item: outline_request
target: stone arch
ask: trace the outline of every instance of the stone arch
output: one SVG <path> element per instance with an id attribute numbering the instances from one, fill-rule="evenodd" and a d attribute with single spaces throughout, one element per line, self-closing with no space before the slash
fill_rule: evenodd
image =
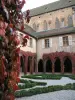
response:
<path id="1" fill-rule="evenodd" d="M 65 19 L 63 18 L 61 18 L 61 25 L 60 23 L 61 28 L 65 26 Z"/>
<path id="2" fill-rule="evenodd" d="M 47 21 L 45 19 L 43 24 L 44 26 L 44 30 L 47 30 L 48 26 L 47 25 Z"/>
<path id="3" fill-rule="evenodd" d="M 55 28 L 60 28 L 60 22 L 58 18 L 56 18 L 55 23 Z"/>
<path id="4" fill-rule="evenodd" d="M 43 72 L 43 60 L 41 58 L 38 63 L 38 72 Z"/>
<path id="5" fill-rule="evenodd" d="M 65 57 L 64 60 L 64 72 L 67 72 L 72 73 L 72 62 L 70 57 Z"/>
<path id="6" fill-rule="evenodd" d="M 34 22 L 33 24 L 33 28 L 36 32 L 37 26 Z"/>
<path id="7" fill-rule="evenodd" d="M 73 20 L 71 15 L 69 15 L 68 18 L 68 25 L 69 27 L 73 26 Z"/>
<path id="8" fill-rule="evenodd" d="M 55 59 L 54 68 L 55 72 L 61 72 L 61 61 L 59 57 L 56 57 Z"/>
<path id="9" fill-rule="evenodd" d="M 49 59 L 47 59 L 46 64 L 46 72 L 52 72 L 52 61 Z"/>
<path id="10" fill-rule="evenodd" d="M 37 29 L 35 30 L 39 31 L 39 28 L 40 24 L 38 22 L 37 27 Z"/>

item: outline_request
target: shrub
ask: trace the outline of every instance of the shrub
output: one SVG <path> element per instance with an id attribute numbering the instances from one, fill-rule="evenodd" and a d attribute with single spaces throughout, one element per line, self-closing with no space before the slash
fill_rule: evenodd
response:
<path id="1" fill-rule="evenodd" d="M 47 84 L 46 82 L 36 82 L 29 80 L 25 80 L 21 79 L 20 82 L 25 84 L 23 85 L 18 84 L 20 85 L 18 85 L 20 89 L 30 88 L 38 85 L 43 85 L 43 86 Z"/>
<path id="2" fill-rule="evenodd" d="M 24 90 L 17 91 L 16 90 L 15 95 L 18 99 L 18 97 L 29 96 L 35 95 L 38 94 L 51 92 L 55 91 L 64 90 L 75 90 L 75 83 L 71 84 L 68 84 L 64 86 L 59 85 L 53 86 L 51 86 L 40 88 L 29 89 L 28 91 Z"/>
<path id="3" fill-rule="evenodd" d="M 63 77 L 68 77 L 75 80 L 75 75 L 70 75 L 58 74 L 37 74 L 35 75 L 26 75 L 22 76 L 22 78 L 26 78 L 37 79 L 61 79 Z M 42 77 L 37 77 L 37 76 L 41 76 Z"/>

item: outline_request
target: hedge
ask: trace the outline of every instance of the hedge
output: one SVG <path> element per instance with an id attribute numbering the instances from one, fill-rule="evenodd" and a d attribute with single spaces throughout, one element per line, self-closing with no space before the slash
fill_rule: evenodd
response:
<path id="1" fill-rule="evenodd" d="M 21 84 L 18 85 L 20 89 L 30 88 L 38 85 L 42 85 L 43 86 L 47 84 L 46 82 L 35 82 L 30 80 L 26 80 L 20 79 L 20 83 L 24 83 L 24 85 L 19 85 Z"/>
<path id="2" fill-rule="evenodd" d="M 28 90 L 24 90 L 16 91 L 15 94 L 16 98 L 27 96 L 30 96 L 38 94 L 46 93 L 55 91 L 64 90 L 75 90 L 75 83 L 71 84 L 68 84 L 64 86 L 58 85 L 54 86 L 50 86 L 41 88 L 36 88 Z"/>
<path id="3" fill-rule="evenodd" d="M 75 75 L 70 75 L 58 74 L 37 74 L 35 75 L 26 75 L 22 76 L 22 78 L 26 78 L 37 79 L 61 79 L 63 77 L 68 77 L 75 80 Z M 42 77 L 37 77 L 40 76 Z"/>

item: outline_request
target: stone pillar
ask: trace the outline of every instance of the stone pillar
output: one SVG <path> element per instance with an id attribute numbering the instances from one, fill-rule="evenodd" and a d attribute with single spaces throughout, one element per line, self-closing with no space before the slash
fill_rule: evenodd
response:
<path id="1" fill-rule="evenodd" d="M 61 61 L 61 72 L 63 75 L 64 71 L 64 63 L 62 59 Z"/>
<path id="2" fill-rule="evenodd" d="M 54 72 L 54 60 L 52 63 L 52 72 L 54 75 L 55 70 Z"/>
<path id="3" fill-rule="evenodd" d="M 38 62 L 36 58 L 35 59 L 35 72 L 37 75 L 38 71 Z"/>
<path id="4" fill-rule="evenodd" d="M 73 67 L 72 68 L 72 74 L 75 74 L 75 66 Z"/>
<path id="5" fill-rule="evenodd" d="M 72 74 L 75 74 L 75 57 L 73 55 L 72 60 Z"/>
<path id="6" fill-rule="evenodd" d="M 34 70 L 34 57 L 32 57 L 31 62 L 30 69 L 30 73 L 33 74 Z"/>
<path id="7" fill-rule="evenodd" d="M 25 56 L 25 65 L 24 70 L 24 74 L 27 74 L 27 70 L 28 64 L 28 56 Z"/>
<path id="8" fill-rule="evenodd" d="M 46 61 L 43 61 L 43 72 L 46 73 Z"/>

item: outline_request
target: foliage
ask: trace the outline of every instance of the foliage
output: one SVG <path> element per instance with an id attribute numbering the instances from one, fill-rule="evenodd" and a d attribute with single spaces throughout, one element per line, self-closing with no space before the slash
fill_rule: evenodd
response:
<path id="1" fill-rule="evenodd" d="M 26 78 L 37 79 L 61 79 L 63 77 L 68 77 L 72 79 L 75 79 L 75 75 L 71 75 L 59 74 L 37 74 L 33 75 L 26 75 L 22 76 L 22 78 Z M 39 76 L 40 76 L 40 77 L 39 78 Z"/>
<path id="2" fill-rule="evenodd" d="M 22 12 L 21 11 L 22 8 L 25 2 L 25 0 L 0 0 L 0 100 L 14 100 L 14 92 L 19 89 L 17 83 L 21 80 L 18 78 L 19 72 L 20 61 L 19 56 L 20 48 L 17 46 L 20 44 L 20 40 L 18 38 L 16 30 L 16 25 L 21 25 L 20 30 L 24 29 L 23 16 Z M 22 46 L 26 46 L 28 37 L 27 36 L 23 36 L 22 39 L 23 39 L 22 42 Z M 28 10 L 25 17 L 26 21 L 29 21 L 29 12 Z"/>
<path id="3" fill-rule="evenodd" d="M 16 98 L 27 96 L 30 96 L 38 94 L 46 93 L 55 91 L 64 90 L 75 90 L 75 83 L 71 84 L 68 84 L 64 86 L 59 85 L 53 86 L 51 86 L 40 88 L 29 89 L 28 91 L 24 90 L 16 91 L 15 94 Z"/>
<path id="4" fill-rule="evenodd" d="M 20 82 L 25 84 L 23 85 L 18 84 L 20 85 L 18 85 L 20 89 L 32 88 L 32 87 L 40 85 L 43 86 L 47 84 L 48 83 L 42 82 L 36 82 L 29 80 L 25 80 L 21 79 Z"/>

